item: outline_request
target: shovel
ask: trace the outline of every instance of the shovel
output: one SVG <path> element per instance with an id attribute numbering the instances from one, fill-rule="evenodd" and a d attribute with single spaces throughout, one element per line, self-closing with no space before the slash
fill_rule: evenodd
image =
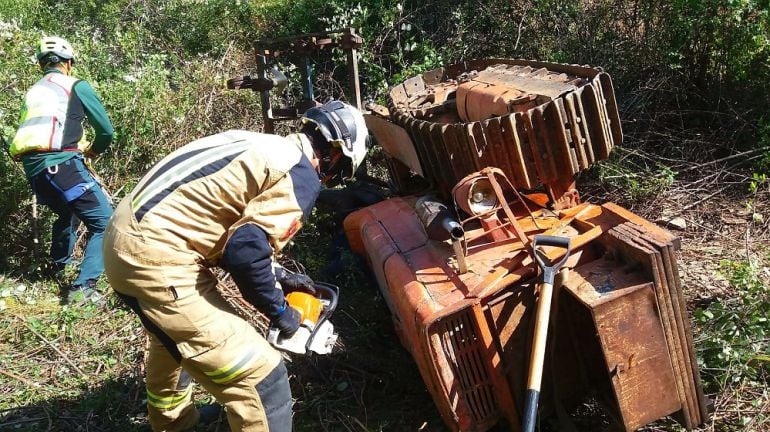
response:
<path id="1" fill-rule="evenodd" d="M 542 378 L 543 367 L 551 305 L 551 300 L 555 275 L 567 260 L 570 253 L 570 239 L 565 237 L 542 235 L 535 235 L 532 247 L 532 252 L 535 260 L 542 271 L 542 281 L 539 285 L 538 302 L 535 319 L 536 319 L 532 350 L 530 358 L 524 416 L 522 428 L 522 432 L 533 432 L 535 427 L 538 403 Z M 560 261 L 550 266 L 546 265 L 541 254 L 538 250 L 538 246 L 560 247 L 566 249 L 565 253 Z"/>

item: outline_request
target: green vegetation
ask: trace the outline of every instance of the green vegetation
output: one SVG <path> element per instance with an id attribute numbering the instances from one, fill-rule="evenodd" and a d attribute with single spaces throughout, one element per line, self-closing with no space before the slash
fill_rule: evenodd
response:
<path id="1" fill-rule="evenodd" d="M 706 332 L 703 342 L 700 345 L 703 363 L 708 371 L 708 365 L 724 365 L 724 369 L 715 371 L 714 383 L 723 387 L 731 383 L 739 382 L 745 379 L 756 381 L 766 372 L 770 359 L 767 355 L 770 326 L 766 312 L 770 309 L 770 294 L 756 263 L 752 262 L 723 261 L 722 265 L 729 282 L 735 289 L 735 296 L 695 310 L 694 318 Z"/>
<path id="2" fill-rule="evenodd" d="M 738 430 L 750 424 L 759 430 L 758 425 L 768 425 L 770 418 L 765 408 L 769 397 L 767 384 L 770 373 L 770 324 L 767 313 L 770 309 L 770 290 L 767 285 L 768 275 L 766 266 L 763 274 L 760 266 L 754 261 L 746 262 L 724 261 L 721 266 L 734 290 L 730 296 L 695 310 L 694 315 L 699 331 L 695 341 L 699 352 L 699 361 L 708 391 L 722 395 L 733 395 L 741 401 L 736 406 L 738 415 L 731 429 L 725 424 L 725 430 Z"/>
<path id="3" fill-rule="evenodd" d="M 108 153 L 97 160 L 94 167 L 118 200 L 156 160 L 186 142 L 227 128 L 259 129 L 261 120 L 258 98 L 253 92 L 225 90 L 225 80 L 254 70 L 251 40 L 344 27 L 358 27 L 366 42 L 361 52 L 361 73 L 366 99 L 381 101 L 389 85 L 448 62 L 481 57 L 516 57 L 602 66 L 611 74 L 618 92 L 626 144 L 606 163 L 582 178 L 591 197 L 619 202 L 647 216 L 657 216 L 664 195 L 679 201 L 694 184 L 697 200 L 719 189 L 749 210 L 748 231 L 767 232 L 768 173 L 770 148 L 770 3 L 766 0 L 527 0 L 442 1 L 280 0 L 71 0 L 0 0 L 0 135 L 13 137 L 24 92 L 40 75 L 33 58 L 35 42 L 43 35 L 60 35 L 72 41 L 78 54 L 75 74 L 90 81 L 101 96 L 116 128 L 116 139 Z M 142 429 L 141 334 L 136 318 L 118 307 L 74 309 L 56 305 L 56 283 L 36 277 L 45 257 L 50 216 L 43 208 L 37 227 L 31 217 L 33 198 L 17 163 L 0 156 L 0 324 L 0 411 L 21 407 L 42 416 L 39 425 L 15 418 L 20 430 L 39 430 L 50 421 L 60 430 L 84 430 L 86 424 L 117 430 Z M 299 392 L 299 430 L 313 430 L 318 418 L 327 419 L 332 430 L 413 430 L 421 427 L 407 422 L 424 416 L 428 429 L 441 426 L 414 366 L 390 331 L 384 304 L 362 274 L 353 272 L 343 283 L 364 306 L 345 310 L 338 325 L 358 335 L 355 340 L 372 351 L 348 358 L 299 361 L 294 367 L 312 372 L 322 367 L 336 370 L 333 382 L 319 375 L 293 384 Z M 697 329 L 696 341 L 707 389 L 721 411 L 711 430 L 764 430 L 768 425 L 768 258 L 749 261 L 730 255 L 722 270 L 731 284 L 727 292 L 707 296 L 694 313 Z M 290 252 L 314 274 L 326 265 L 329 222 L 318 216 L 304 231 Z M 371 407 L 371 397 L 402 393 L 391 407 Z M 712 165 L 711 161 L 746 151 L 746 157 Z M 712 231 L 717 230 L 706 218 L 697 219 Z M 367 388 L 366 397 L 352 390 Z"/>
<path id="4" fill-rule="evenodd" d="M 83 419 L 91 416 L 90 425 L 114 426 L 121 431 L 139 430 L 141 422 L 133 414 L 140 413 L 143 405 L 138 366 L 143 354 L 136 349 L 143 346 L 144 335 L 132 313 L 112 303 L 107 314 L 103 308 L 92 305 L 77 308 L 60 307 L 55 293 L 57 286 L 50 284 L 22 284 L 2 278 L 0 282 L 0 353 L 0 385 L 4 395 L 1 407 L 4 413 L 11 408 L 18 409 L 18 413 L 0 422 L 0 430 L 44 430 L 46 424 L 55 424 L 58 430 L 78 430 Z M 46 412 L 47 418 L 38 418 L 41 412 Z"/>

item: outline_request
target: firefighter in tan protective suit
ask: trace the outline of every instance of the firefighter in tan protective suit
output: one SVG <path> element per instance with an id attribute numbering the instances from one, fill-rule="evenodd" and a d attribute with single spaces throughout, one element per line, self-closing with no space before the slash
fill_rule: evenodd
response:
<path id="1" fill-rule="evenodd" d="M 313 207 L 322 184 L 351 176 L 366 154 L 366 127 L 361 113 L 353 107 L 336 101 L 308 111 L 303 117 L 300 132 L 284 137 L 234 130 L 200 139 L 176 150 L 154 166 L 115 210 L 104 236 L 105 271 L 114 290 L 137 313 L 150 336 L 150 349 L 146 367 L 146 380 L 149 420 L 154 431 L 180 431 L 193 427 L 200 417 L 191 400 L 191 379 L 197 381 L 224 405 L 232 431 L 291 431 L 292 402 L 287 372 L 279 353 L 243 319 L 233 313 L 215 289 L 217 280 L 209 267 L 220 266 L 229 272 L 243 295 L 279 329 L 284 337 L 292 336 L 299 326 L 299 312 L 287 305 L 283 292 L 277 288 L 272 256 L 291 239 Z"/>

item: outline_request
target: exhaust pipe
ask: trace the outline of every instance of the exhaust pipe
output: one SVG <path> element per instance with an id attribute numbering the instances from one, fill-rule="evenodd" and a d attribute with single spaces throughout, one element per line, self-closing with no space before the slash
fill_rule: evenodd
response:
<path id="1" fill-rule="evenodd" d="M 416 202 L 415 209 L 417 215 L 424 227 L 427 235 L 431 240 L 444 241 L 451 239 L 453 248 L 458 262 L 458 269 L 460 274 L 467 272 L 467 266 L 461 242 L 464 237 L 464 230 L 462 226 L 454 217 L 446 205 L 430 196 L 421 198 Z"/>

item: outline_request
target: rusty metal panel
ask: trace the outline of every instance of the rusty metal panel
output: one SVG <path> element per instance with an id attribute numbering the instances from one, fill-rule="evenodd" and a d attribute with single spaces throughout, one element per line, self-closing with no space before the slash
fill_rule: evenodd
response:
<path id="1" fill-rule="evenodd" d="M 441 124 L 425 122 L 420 128 L 421 133 L 427 138 L 426 142 L 430 142 L 430 146 L 434 153 L 435 158 L 438 162 L 438 167 L 441 172 L 439 179 L 439 183 L 441 186 L 441 190 L 451 189 L 459 179 L 454 177 L 453 171 L 448 152 L 446 150 L 446 144 L 442 133 L 443 129 Z"/>
<path id="2" fill-rule="evenodd" d="M 611 148 L 610 138 L 607 134 L 603 124 L 601 115 L 603 110 L 599 107 L 599 100 L 593 87 L 587 85 L 580 94 L 581 102 L 583 109 L 583 119 L 586 123 L 588 127 L 593 145 L 593 152 L 597 159 L 605 159 L 609 156 L 609 152 Z"/>
<path id="3" fill-rule="evenodd" d="M 397 100 L 406 100 L 407 98 L 407 94 L 403 84 L 399 84 L 395 86 L 390 90 L 390 92 L 391 98 Z M 390 111 L 393 112 L 395 111 Z"/>
<path id="4" fill-rule="evenodd" d="M 614 227 L 611 234 L 623 236 L 625 240 L 631 242 L 649 252 L 652 259 L 652 268 L 663 300 L 661 308 L 663 314 L 667 315 L 670 327 L 671 340 L 670 340 L 672 356 L 678 364 L 682 386 L 684 390 L 684 402 L 687 406 L 685 424 L 690 423 L 694 426 L 700 425 L 700 411 L 697 406 L 695 385 L 692 373 L 692 365 L 689 360 L 688 351 L 683 331 L 681 318 L 677 318 L 677 308 L 667 274 L 666 264 L 663 259 L 664 252 L 650 242 L 651 238 L 645 238 L 645 230 L 638 231 L 639 226 L 629 223 L 625 223 Z"/>
<path id="5" fill-rule="evenodd" d="M 465 121 L 481 121 L 494 116 L 501 116 L 513 112 L 523 112 L 534 107 L 536 103 L 533 96 L 512 90 L 504 86 L 471 81 L 459 85 L 457 89 L 457 106 L 459 117 Z"/>
<path id="6" fill-rule="evenodd" d="M 446 152 L 452 145 L 462 145 L 460 136 L 432 135 L 431 141 L 424 136 L 419 140 L 411 128 L 423 121 L 453 126 L 441 129 L 446 135 L 455 132 L 454 124 L 464 128 L 463 138 L 474 163 L 467 164 L 468 160 L 457 160 L 458 152 L 452 152 L 451 161 L 461 163 L 460 169 L 453 165 L 451 171 L 459 178 L 488 166 L 497 166 L 508 172 L 518 187 L 533 188 L 544 184 L 552 203 L 571 203 L 571 197 L 563 198 L 569 193 L 574 174 L 598 160 L 608 157 L 612 146 L 619 144 L 622 136 L 611 80 L 598 69 L 584 66 L 506 59 L 489 59 L 464 62 L 415 77 L 391 90 L 389 106 L 395 122 L 410 131 L 423 165 L 423 172 L 433 184 L 440 184 L 441 173 L 450 171 L 445 164 L 433 165 L 438 159 L 435 154 Z M 506 151 L 497 151 L 497 128 L 489 129 L 489 116 L 501 122 L 501 134 L 506 141 Z M 439 190 L 440 195 L 448 197 L 450 190 Z M 514 122 L 504 119 L 515 112 Z M 475 113 L 469 117 L 464 115 L 466 111 Z"/>
<path id="7" fill-rule="evenodd" d="M 609 246 L 618 248 L 620 253 L 626 259 L 632 260 L 643 265 L 647 274 L 655 279 L 655 291 L 662 322 L 676 379 L 677 394 L 682 405 L 682 419 L 685 425 L 689 429 L 693 428 L 691 405 L 686 394 L 685 373 L 681 358 L 682 348 L 677 338 L 670 305 L 670 301 L 667 297 L 664 286 L 665 280 L 661 278 L 660 268 L 655 251 L 636 244 L 626 234 L 614 230 L 610 230 L 607 240 Z"/>
<path id="8" fill-rule="evenodd" d="M 516 115 L 508 115 L 500 118 L 501 123 L 502 137 L 505 146 L 507 146 L 507 155 L 511 164 L 511 168 L 509 174 L 513 178 L 509 177 L 517 188 L 532 189 L 537 183 L 536 174 L 530 172 L 530 165 L 525 158 L 525 149 L 517 132 Z"/>
<path id="9" fill-rule="evenodd" d="M 498 167 L 499 165 L 496 155 L 488 138 L 485 134 L 482 126 L 480 122 L 468 123 L 469 127 L 469 132 L 473 138 L 479 155 L 480 155 L 480 166 L 476 169 L 480 169 L 483 167 Z"/>
<path id="10" fill-rule="evenodd" d="M 509 178 L 515 178 L 514 168 L 509 156 L 513 152 L 510 152 L 509 147 L 504 140 L 501 121 L 501 117 L 494 117 L 494 118 L 480 122 L 483 132 L 487 139 L 492 152 L 494 154 L 496 166 L 505 172 Z"/>
<path id="11" fill-rule="evenodd" d="M 454 176 L 457 180 L 463 178 L 466 174 L 468 167 L 473 166 L 472 157 L 463 137 L 458 137 L 458 129 L 457 125 L 442 125 L 442 132 L 445 142 L 445 148 L 448 155 Z"/>
<path id="12" fill-rule="evenodd" d="M 405 127 L 411 138 L 415 149 L 420 158 L 423 171 L 429 173 L 434 170 L 437 165 L 437 161 L 434 160 L 432 150 L 424 140 L 419 130 L 419 125 L 421 121 L 405 115 L 404 114 L 403 119 L 405 123 Z M 435 184 L 436 183 L 436 179 L 434 175 L 430 175 L 426 178 Z"/>
<path id="13" fill-rule="evenodd" d="M 642 226 L 630 223 L 625 223 L 615 227 L 616 232 L 620 232 L 633 239 L 635 243 L 655 252 L 656 265 L 665 297 L 666 310 L 671 316 L 670 322 L 673 326 L 674 345 L 679 347 L 679 352 L 685 390 L 685 395 L 690 411 L 691 422 L 697 426 L 705 420 L 705 400 L 700 383 L 698 366 L 695 358 L 694 349 L 687 319 L 686 307 L 675 267 L 675 262 L 672 258 L 674 247 L 672 243 L 661 239 L 645 230 Z"/>
<path id="14" fill-rule="evenodd" d="M 441 164 L 437 150 L 432 143 L 429 131 L 430 123 L 420 120 L 414 120 L 411 124 L 412 130 L 431 165 L 432 169 L 441 169 Z M 440 176 L 433 176 L 433 179 L 438 187 L 442 188 L 446 186 L 446 180 Z"/>
<path id="15" fill-rule="evenodd" d="M 639 273 L 630 272 L 616 261 L 602 258 L 573 270 L 563 288 L 574 296 L 590 311 L 602 357 L 584 359 L 584 362 L 602 361 L 604 374 L 609 380 L 608 392 L 602 395 L 616 410 L 626 431 L 631 432 L 652 421 L 680 410 L 682 405 L 677 395 L 674 373 L 658 311 L 652 282 Z"/>
<path id="16" fill-rule="evenodd" d="M 686 344 L 688 348 L 689 360 L 692 370 L 697 401 L 701 422 L 705 422 L 709 417 L 708 407 L 709 403 L 706 398 L 703 390 L 697 358 L 695 352 L 691 328 L 689 324 L 686 305 L 681 285 L 681 281 L 677 267 L 676 252 L 677 246 L 672 243 L 668 243 L 665 249 L 668 256 L 668 261 L 667 268 L 671 270 L 670 280 L 673 281 L 672 286 L 679 299 L 680 307 L 679 311 L 682 322 L 681 326 L 684 331 Z"/>
<path id="17" fill-rule="evenodd" d="M 574 407 L 590 390 L 602 394 L 621 423 L 630 431 L 650 421 L 674 412 L 687 428 L 704 419 L 697 411 L 703 408 L 687 329 L 686 312 L 676 310 L 680 290 L 675 282 L 675 237 L 634 215 L 610 203 L 600 207 L 586 204 L 584 209 L 555 216 L 542 215 L 539 228 L 530 223 L 526 229 L 529 234 L 551 227 L 571 228 L 577 235 L 572 242 L 576 266 L 555 304 L 553 326 L 553 350 L 547 356 L 542 402 L 545 413 L 553 408 L 553 399 L 561 400 L 566 408 Z M 520 256 L 521 249 L 505 242 L 467 250 L 469 272 L 460 274 L 452 264 L 453 250 L 447 243 L 428 240 L 414 210 L 414 199 L 394 198 L 351 214 L 345 221 L 345 231 L 356 250 L 364 250 L 392 313 L 399 338 L 414 358 L 444 420 L 452 431 L 485 431 L 503 418 L 512 421 L 520 411 L 527 365 L 534 300 L 532 259 Z"/>
<path id="18" fill-rule="evenodd" d="M 462 146 L 466 156 L 464 159 L 465 163 L 463 167 L 464 171 L 463 177 L 468 173 L 476 171 L 481 164 L 478 153 L 477 153 L 474 140 L 469 135 L 467 128 L 469 124 L 459 123 L 454 124 L 450 125 L 458 144 Z"/>
<path id="19" fill-rule="evenodd" d="M 552 100 L 572 91 L 582 82 L 581 78 L 561 72 L 556 72 L 546 67 L 541 67 L 536 70 L 529 66 L 507 65 L 488 65 L 485 69 L 479 71 L 477 77 L 473 78 L 473 81 L 490 85 L 513 89 L 526 89 L 527 93 Z"/>
<path id="20" fill-rule="evenodd" d="M 567 113 L 567 110 L 565 106 L 566 100 L 566 94 L 565 98 L 561 98 L 554 100 L 553 104 L 555 104 L 558 109 L 563 128 L 561 132 L 566 142 L 567 147 L 569 151 L 569 155 L 574 173 L 581 171 L 583 169 L 579 160 L 579 156 L 576 148 L 576 144 L 573 139 L 572 130 L 570 123 L 570 118 Z"/>
<path id="21" fill-rule="evenodd" d="M 610 123 L 610 127 L 614 145 L 622 144 L 623 136 L 617 104 L 614 89 L 611 78 L 608 74 L 604 72 L 598 75 L 605 102 L 605 106 L 608 119 Z"/>
<path id="22" fill-rule="evenodd" d="M 655 280 L 655 291 L 666 337 L 675 372 L 678 394 L 683 405 L 680 420 L 688 429 L 700 425 L 705 419 L 705 401 L 700 384 L 698 367 L 694 355 L 691 337 L 686 337 L 689 330 L 683 303 L 677 290 L 677 282 L 673 280 L 675 274 L 672 267 L 671 253 L 675 247 L 674 242 L 662 240 L 666 237 L 646 230 L 643 226 L 627 222 L 614 227 L 609 231 L 607 241 L 628 259 L 640 263 Z"/>
<path id="23" fill-rule="evenodd" d="M 446 74 L 444 68 L 438 68 L 427 72 L 422 75 L 423 80 L 426 85 L 433 85 L 437 84 L 446 79 Z"/>
<path id="24" fill-rule="evenodd" d="M 460 125 L 464 132 L 464 136 L 470 150 L 473 156 L 474 164 L 474 171 L 479 170 L 484 164 L 484 159 L 483 148 L 481 148 L 474 135 L 473 130 L 473 123 L 465 123 Z"/>
<path id="25" fill-rule="evenodd" d="M 585 86 L 574 93 L 574 98 L 576 113 L 576 121 L 579 125 L 579 129 L 585 140 L 584 151 L 590 163 L 594 163 L 598 160 L 594 148 L 600 144 L 594 142 L 594 138 L 588 122 L 582 94 L 585 90 Z"/>
<path id="26" fill-rule="evenodd" d="M 550 126 L 546 128 L 547 141 L 545 144 L 549 150 L 549 154 L 555 171 L 560 170 L 566 171 L 570 174 L 575 174 L 579 171 L 573 161 L 566 135 L 564 127 L 565 120 L 561 113 L 558 102 L 554 101 L 546 105 L 543 113 L 545 122 Z M 560 177 L 564 177 L 563 173 Z"/>
<path id="27" fill-rule="evenodd" d="M 541 184 L 541 180 L 537 171 L 537 167 L 535 162 L 536 156 L 536 152 L 533 151 L 533 146 L 532 137 L 529 132 L 530 128 L 529 116 L 525 114 L 515 114 L 513 116 L 515 120 L 515 129 L 522 154 L 527 164 L 527 168 L 528 176 L 533 186 Z"/>
<path id="28" fill-rule="evenodd" d="M 489 326 L 495 335 L 502 351 L 503 358 L 507 371 L 507 378 L 514 393 L 515 402 L 520 411 L 524 409 L 525 402 L 524 398 L 527 381 L 526 366 L 529 360 L 529 353 L 528 349 L 530 344 L 531 320 L 535 306 L 534 288 L 528 284 L 517 290 L 508 291 L 489 301 L 488 308 L 492 318 Z"/>
<path id="29" fill-rule="evenodd" d="M 368 114 L 364 116 L 368 130 L 376 139 L 378 144 L 382 146 L 389 155 L 403 163 L 418 175 L 424 176 L 421 164 L 413 143 L 405 129 L 389 121 L 380 118 L 376 116 Z"/>
<path id="30" fill-rule="evenodd" d="M 528 112 L 526 116 L 529 121 L 525 123 L 528 127 L 527 134 L 530 141 L 530 146 L 540 182 L 546 184 L 557 181 L 561 173 L 557 172 L 553 160 L 548 143 L 548 133 L 543 111 L 544 107 L 540 106 Z"/>
<path id="31" fill-rule="evenodd" d="M 425 91 L 425 82 L 421 76 L 417 76 L 404 81 L 403 86 L 404 91 L 407 97 L 412 97 L 420 92 Z"/>
<path id="32" fill-rule="evenodd" d="M 444 168 L 447 176 L 453 184 L 457 183 L 463 176 L 462 164 L 457 164 L 457 157 L 458 146 L 453 134 L 451 132 L 449 125 L 436 124 L 431 126 L 431 134 L 434 143 L 441 142 L 442 156 L 444 157 L 446 165 Z"/>
<path id="33" fill-rule="evenodd" d="M 442 353 L 449 367 L 459 379 L 455 380 L 456 387 L 453 391 L 458 394 L 458 399 L 466 402 L 474 425 L 466 430 L 486 430 L 499 419 L 492 382 L 485 365 L 486 359 L 469 310 L 466 309 L 442 319 L 427 331 L 438 340 L 438 346 L 433 347 L 434 352 Z"/>
<path id="34" fill-rule="evenodd" d="M 587 141 L 582 130 L 583 126 L 580 118 L 577 113 L 576 100 L 576 96 L 574 92 L 565 96 L 565 111 L 568 121 L 572 144 L 574 148 L 578 164 L 581 170 L 588 168 L 593 161 L 592 154 L 587 154 L 586 149 L 586 145 Z"/>

